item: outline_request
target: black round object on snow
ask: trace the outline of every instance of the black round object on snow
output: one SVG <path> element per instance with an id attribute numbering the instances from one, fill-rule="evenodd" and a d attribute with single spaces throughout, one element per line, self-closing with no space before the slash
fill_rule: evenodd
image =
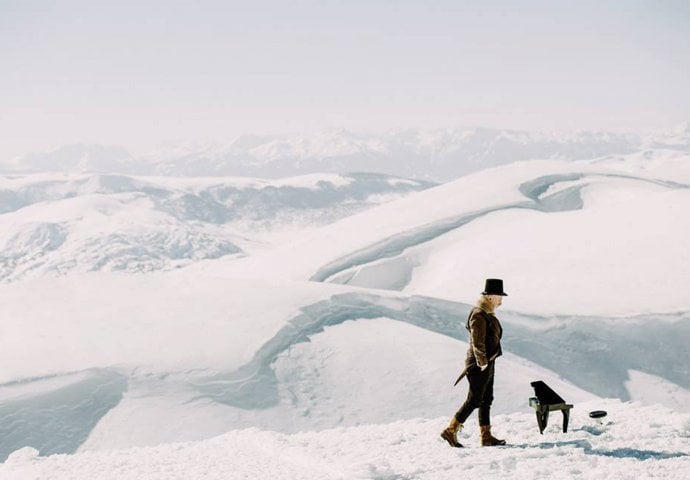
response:
<path id="1" fill-rule="evenodd" d="M 607 412 L 602 410 L 597 410 L 589 412 L 589 417 L 592 418 L 599 419 L 597 418 L 602 418 L 606 416 L 607 416 Z"/>

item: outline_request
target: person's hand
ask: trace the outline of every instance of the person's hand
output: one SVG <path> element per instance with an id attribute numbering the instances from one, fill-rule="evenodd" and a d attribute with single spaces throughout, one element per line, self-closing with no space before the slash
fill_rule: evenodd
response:
<path id="1" fill-rule="evenodd" d="M 488 364 L 484 364 L 486 365 L 480 366 L 479 367 L 482 372 L 486 370 L 488 368 Z"/>

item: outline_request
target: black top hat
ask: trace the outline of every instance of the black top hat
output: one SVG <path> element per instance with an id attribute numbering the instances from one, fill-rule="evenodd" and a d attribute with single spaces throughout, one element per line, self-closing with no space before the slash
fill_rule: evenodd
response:
<path id="1" fill-rule="evenodd" d="M 508 294 L 503 291 L 503 279 L 486 279 L 484 292 L 483 290 L 482 295 L 496 295 L 507 296 Z"/>

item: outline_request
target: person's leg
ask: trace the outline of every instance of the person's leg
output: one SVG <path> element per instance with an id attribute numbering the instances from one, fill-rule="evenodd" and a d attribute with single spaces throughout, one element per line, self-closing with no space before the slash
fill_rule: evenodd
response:
<path id="1" fill-rule="evenodd" d="M 451 419 L 449 426 L 441 432 L 441 437 L 454 447 L 462 447 L 457 438 L 457 434 L 463 427 L 464 422 L 472 412 L 476 408 L 480 405 L 488 376 L 477 367 L 470 367 L 467 377 L 470 385 L 466 401 Z"/>
<path id="2" fill-rule="evenodd" d="M 489 380 L 491 379 L 489 374 L 491 367 L 487 367 L 483 372 L 479 367 L 474 366 L 469 369 L 467 376 L 470 385 L 466 400 L 457 412 L 456 411 L 455 417 L 459 423 L 463 424 L 473 411 L 481 405 Z"/>
<path id="3" fill-rule="evenodd" d="M 478 413 L 480 429 L 481 442 L 482 446 L 493 446 L 504 445 L 506 444 L 505 440 L 495 438 L 491 434 L 490 409 L 494 398 L 493 394 L 494 378 L 494 365 L 493 363 L 486 369 L 490 372 L 490 376 L 480 404 Z"/>
<path id="4" fill-rule="evenodd" d="M 490 425 L 490 411 L 494 398 L 493 392 L 494 388 L 494 364 L 492 361 L 485 371 L 487 374 L 487 379 L 485 388 L 478 406 L 478 418 L 480 426 Z"/>

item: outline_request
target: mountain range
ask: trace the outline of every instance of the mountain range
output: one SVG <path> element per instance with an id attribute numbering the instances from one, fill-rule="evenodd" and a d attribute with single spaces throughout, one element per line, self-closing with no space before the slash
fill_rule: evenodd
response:
<path id="1" fill-rule="evenodd" d="M 71 173 L 114 173 L 139 175 L 190 176 L 249 176 L 265 178 L 276 178 L 311 173 L 343 173 L 365 171 L 440 182 L 444 182 L 486 168 L 529 159 L 591 159 L 609 155 L 624 155 L 648 149 L 690 150 L 690 122 L 686 122 L 673 130 L 652 135 L 598 131 L 584 131 L 568 134 L 477 128 L 432 130 L 411 129 L 378 134 L 360 134 L 341 129 L 329 130 L 310 135 L 279 136 L 275 135 L 243 135 L 223 144 L 192 144 L 170 145 L 142 155 L 132 155 L 125 147 L 87 144 L 75 144 L 40 153 L 30 153 L 0 162 L 0 173 L 60 172 Z"/>

